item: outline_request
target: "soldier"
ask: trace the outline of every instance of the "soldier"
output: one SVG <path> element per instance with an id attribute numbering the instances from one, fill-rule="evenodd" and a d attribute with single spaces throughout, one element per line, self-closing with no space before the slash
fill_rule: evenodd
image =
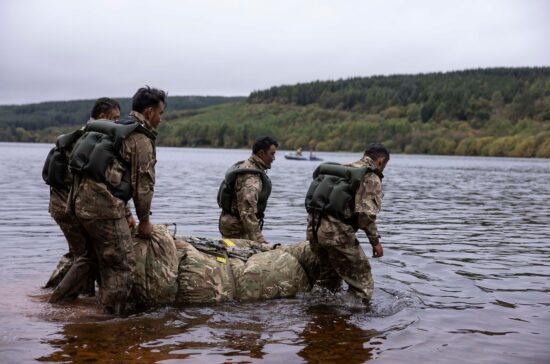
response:
<path id="1" fill-rule="evenodd" d="M 52 153 L 57 150 L 58 154 L 58 160 L 61 159 L 64 163 L 52 163 L 54 159 L 50 157 L 46 160 L 44 178 L 50 186 L 50 198 L 49 211 L 54 221 L 58 224 L 66 238 L 69 248 L 69 252 L 64 256 L 69 260 L 73 261 L 78 257 L 84 254 L 86 247 L 86 237 L 85 233 L 78 222 L 74 214 L 67 210 L 67 200 L 69 191 L 72 181 L 72 177 L 68 170 L 68 158 L 76 139 L 83 134 L 82 128 L 70 134 L 60 137 Z M 98 119 L 104 119 L 114 121 L 118 120 L 120 116 L 120 104 L 115 100 L 106 97 L 97 99 L 91 111 L 91 117 L 88 122 Z M 93 296 L 94 290 L 94 276 L 86 284 L 86 292 Z M 46 288 L 53 287 L 60 282 L 51 280 L 46 283 Z M 57 184 L 53 180 L 53 176 L 59 174 L 59 180 Z M 79 292 L 75 291 L 72 298 L 76 298 Z M 65 141 L 65 145 L 60 145 L 60 140 Z"/>
<path id="2" fill-rule="evenodd" d="M 119 121 L 121 110 L 119 103 L 115 100 L 107 97 L 103 97 L 96 100 L 91 112 L 91 117 L 90 121 L 94 120 L 103 119 L 115 121 Z"/>
<path id="3" fill-rule="evenodd" d="M 314 173 L 314 179 L 309 188 L 306 198 L 306 208 L 308 212 L 307 238 L 310 242 L 312 251 L 316 253 L 321 263 L 320 283 L 333 291 L 339 289 L 343 278 L 349 286 L 349 290 L 366 303 L 371 299 L 373 291 L 373 282 L 369 262 L 355 235 L 358 229 L 364 230 L 371 244 L 374 258 L 384 256 L 376 223 L 376 217 L 380 210 L 383 196 L 381 183 L 383 177 L 382 173 L 390 157 L 388 150 L 381 144 L 370 144 L 360 160 L 344 165 L 326 163 L 319 166 Z"/>
<path id="4" fill-rule="evenodd" d="M 262 234 L 264 214 L 271 191 L 271 182 L 266 173 L 275 159 L 276 149 L 278 145 L 277 141 L 269 136 L 257 138 L 253 145 L 252 156 L 245 161 L 238 162 L 228 169 L 218 192 L 218 204 L 222 210 L 219 222 L 219 230 L 224 238 L 236 238 L 253 240 L 262 243 L 267 243 Z"/>
<path id="5" fill-rule="evenodd" d="M 131 216 L 126 205 L 129 199 L 133 200 L 139 222 L 137 229 L 138 234 L 143 237 L 150 237 L 153 226 L 149 219 L 155 181 L 155 169 L 156 159 L 155 142 L 157 131 L 165 106 L 166 93 L 162 90 L 146 87 L 138 90 L 134 96 L 132 110 L 128 117 L 114 124 L 103 121 L 95 121 L 88 124 L 84 134 L 76 143 L 69 163 L 71 169 L 77 176 L 69 194 L 69 207 L 74 210 L 81 227 L 85 230 L 90 243 L 90 250 L 94 251 L 98 259 L 101 280 L 100 301 L 105 311 L 116 314 L 121 314 L 130 308 L 126 305 L 133 283 L 133 273 L 135 264 L 131 233 L 129 228 Z M 59 286 L 74 287 L 81 283 L 82 276 L 79 272 L 88 271 L 93 259 L 88 253 L 77 259 Z M 51 296 L 50 302 L 56 302 L 58 287 Z"/>

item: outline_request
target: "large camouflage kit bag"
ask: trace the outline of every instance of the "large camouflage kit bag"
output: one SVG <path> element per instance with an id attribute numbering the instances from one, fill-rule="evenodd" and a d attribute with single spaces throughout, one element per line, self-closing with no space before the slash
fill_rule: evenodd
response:
<path id="1" fill-rule="evenodd" d="M 188 241 L 194 238 L 186 237 L 177 237 L 176 243 L 180 257 L 178 276 L 178 291 L 176 299 L 176 304 L 212 303 L 216 303 L 228 301 L 234 299 L 234 282 L 229 263 L 229 258 L 227 254 L 223 252 L 207 254 L 199 250 Z"/>
<path id="2" fill-rule="evenodd" d="M 136 265 L 134 272 L 134 281 L 133 292 L 137 304 L 147 306 L 169 304 L 174 304 L 178 288 L 177 284 L 179 259 L 173 237 L 170 234 L 166 225 L 158 224 L 154 225 L 151 238 L 145 239 L 138 236 L 134 237 L 134 249 Z"/>
<path id="3" fill-rule="evenodd" d="M 309 281 L 312 285 L 319 279 L 320 271 L 320 263 L 317 255 L 312 251 L 308 240 L 296 244 L 286 245 L 280 245 L 278 248 L 290 254 L 296 258 L 305 272 L 309 279 Z"/>
<path id="4" fill-rule="evenodd" d="M 297 293 L 311 289 L 312 282 L 296 257 L 289 251 L 279 248 L 275 249 L 271 246 L 244 239 L 212 239 L 180 236 L 176 240 L 176 244 L 181 256 L 179 268 L 177 303 L 187 304 L 200 303 L 214 303 L 225 302 L 233 299 L 241 301 L 292 297 Z M 298 249 L 291 252 L 303 254 L 305 250 Z M 309 246 L 308 242 L 302 242 L 302 246 Z"/>
<path id="5" fill-rule="evenodd" d="M 225 302 L 232 300 L 243 301 L 292 297 L 299 292 L 308 291 L 317 278 L 319 262 L 306 241 L 293 245 L 274 246 L 243 239 L 213 239 L 183 236 L 173 238 L 166 225 L 154 225 L 151 239 L 134 238 L 134 248 L 136 265 L 134 273 L 134 284 L 132 296 L 138 305 L 144 307 L 171 304 L 206 304 Z M 72 263 L 64 256 L 49 280 L 60 281 Z"/>
<path id="6" fill-rule="evenodd" d="M 280 249 L 276 249 L 270 251 L 262 252 L 254 255 L 243 265 L 234 268 L 233 272 L 235 279 L 235 299 L 242 301 L 281 298 L 293 297 L 299 292 L 307 291 L 311 288 L 309 280 L 304 270 L 296 258 L 290 254 Z"/>

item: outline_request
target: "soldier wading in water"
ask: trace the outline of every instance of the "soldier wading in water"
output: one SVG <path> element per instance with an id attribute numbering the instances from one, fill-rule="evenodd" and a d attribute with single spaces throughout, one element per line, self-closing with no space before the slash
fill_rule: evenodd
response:
<path id="1" fill-rule="evenodd" d="M 237 162 L 227 171 L 218 193 L 218 205 L 222 210 L 219 222 L 219 230 L 224 238 L 230 238 L 247 239 L 262 243 L 267 243 L 262 234 L 263 220 L 268 199 L 271 192 L 271 182 L 266 173 L 275 159 L 275 155 L 278 144 L 276 140 L 267 136 L 259 138 L 254 142 L 251 157 L 244 161 Z"/>
<path id="2" fill-rule="evenodd" d="M 89 122 L 83 134 L 75 144 L 69 163 L 74 179 L 68 199 L 68 208 L 74 211 L 79 224 L 87 236 L 87 253 L 77 259 L 50 298 L 51 303 L 59 302 L 67 292 L 78 288 L 95 265 L 99 266 L 101 281 L 99 300 L 105 311 L 116 314 L 121 314 L 132 308 L 126 302 L 133 286 L 135 263 L 133 245 L 130 228 L 135 222 L 127 206 L 129 199 L 133 200 L 139 222 L 137 229 L 140 236 L 149 237 L 153 229 L 149 217 L 154 190 L 156 155 L 155 142 L 157 131 L 165 106 L 166 92 L 149 87 L 139 88 L 133 98 L 132 112 L 117 124 L 101 120 Z"/>
<path id="3" fill-rule="evenodd" d="M 356 237 L 356 231 L 360 229 L 364 230 L 371 244 L 374 258 L 384 256 L 376 223 L 376 218 L 380 210 L 383 196 L 382 189 L 383 171 L 390 158 L 388 150 L 381 144 L 370 144 L 361 159 L 355 162 L 343 165 L 327 163 L 321 164 L 314 172 L 314 179 L 308 190 L 305 203 L 308 215 L 307 238 L 310 242 L 312 250 L 320 260 L 321 270 L 319 283 L 334 292 L 340 288 L 343 279 L 349 286 L 349 291 L 366 303 L 370 301 L 374 286 L 369 262 Z"/>
<path id="4" fill-rule="evenodd" d="M 68 243 L 69 251 L 65 256 L 68 260 L 73 261 L 84 254 L 86 250 L 86 235 L 73 212 L 67 209 L 67 201 L 72 182 L 72 175 L 68 168 L 68 160 L 74 144 L 83 133 L 85 126 L 81 128 L 58 137 L 55 147 L 49 153 L 44 166 L 42 175 L 44 180 L 50 187 L 50 197 L 49 212 L 62 231 Z M 96 100 L 91 112 L 90 118 L 87 123 L 96 120 L 102 119 L 114 122 L 120 118 L 120 105 L 116 100 L 104 97 Z M 82 290 L 91 296 L 95 295 L 95 279 L 98 273 L 96 268 L 81 290 L 73 290 L 70 294 L 73 300 Z M 59 280 L 53 279 L 46 283 L 45 288 L 57 287 Z"/>

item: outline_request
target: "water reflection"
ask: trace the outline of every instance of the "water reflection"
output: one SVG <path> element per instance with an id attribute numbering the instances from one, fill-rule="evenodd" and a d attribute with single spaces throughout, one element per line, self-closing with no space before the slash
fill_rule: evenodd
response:
<path id="1" fill-rule="evenodd" d="M 371 339 L 377 336 L 379 332 L 372 330 L 366 330 L 359 327 L 351 322 L 352 314 L 339 312 L 340 310 L 336 308 L 324 305 L 313 306 L 308 307 L 306 311 L 308 322 L 300 336 L 303 340 L 304 348 L 297 353 L 308 363 L 319 363 L 340 362 L 352 364 L 365 362 L 372 358 L 376 352 L 376 347 L 369 343 Z"/>
<path id="2" fill-rule="evenodd" d="M 93 322 L 77 322 L 64 324 L 61 331 L 56 333 L 51 339 L 45 340 L 54 350 L 52 354 L 35 359 L 46 362 L 83 362 L 90 361 L 105 362 L 109 361 L 122 362 L 154 362 L 166 359 L 184 359 L 191 355 L 180 353 L 174 354 L 170 346 L 158 346 L 153 343 L 163 338 L 179 334 L 189 328 L 178 323 L 177 315 L 158 313 L 154 315 L 141 315 L 124 319 L 114 319 L 100 320 Z M 206 321 L 208 317 L 202 317 L 196 324 Z"/>
<path id="3" fill-rule="evenodd" d="M 373 358 L 378 349 L 372 339 L 380 335 L 380 330 L 360 328 L 368 319 L 366 310 L 355 312 L 323 304 L 307 305 L 297 301 L 287 300 L 281 303 L 259 304 L 264 313 L 253 310 L 255 305 L 247 305 L 242 309 L 233 304 L 215 308 L 165 309 L 121 319 L 114 319 L 88 310 L 86 323 L 81 320 L 84 315 L 82 303 L 64 309 L 69 315 L 81 310 L 80 321 L 63 324 L 60 330 L 42 341 L 55 349 L 52 353 L 35 359 L 44 362 L 82 362 L 86 361 L 149 362 L 180 359 L 198 360 L 202 358 L 208 362 L 243 361 L 247 362 L 276 357 L 282 358 L 298 356 L 308 363 L 344 362 L 349 363 L 361 363 Z M 289 350 L 288 346 L 296 348 Z"/>

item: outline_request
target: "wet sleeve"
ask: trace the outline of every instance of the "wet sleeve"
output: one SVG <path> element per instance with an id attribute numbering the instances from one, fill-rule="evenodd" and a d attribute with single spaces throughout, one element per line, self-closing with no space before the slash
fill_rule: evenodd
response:
<path id="1" fill-rule="evenodd" d="M 155 165 L 156 161 L 152 143 L 147 137 L 141 134 L 133 134 L 126 139 L 123 145 L 123 151 L 125 155 L 125 159 L 130 161 L 131 169 L 131 182 L 133 190 L 133 200 L 136 213 L 140 222 L 149 220 L 152 199 L 154 194 L 155 174 Z"/>
<path id="2" fill-rule="evenodd" d="M 259 221 L 256 215 L 258 210 L 257 209 L 258 197 L 262 187 L 261 178 L 256 174 L 245 174 L 237 178 L 242 178 L 241 184 L 239 182 L 240 187 L 237 191 L 237 208 L 245 231 L 251 240 L 263 243 L 266 242 L 262 234 Z"/>
<path id="3" fill-rule="evenodd" d="M 371 174 L 367 174 L 364 179 L 356 194 L 355 209 L 358 216 L 358 227 L 364 231 L 372 244 L 378 241 L 379 235 L 376 220 L 381 208 L 383 195 L 381 182 L 378 176 Z"/>

